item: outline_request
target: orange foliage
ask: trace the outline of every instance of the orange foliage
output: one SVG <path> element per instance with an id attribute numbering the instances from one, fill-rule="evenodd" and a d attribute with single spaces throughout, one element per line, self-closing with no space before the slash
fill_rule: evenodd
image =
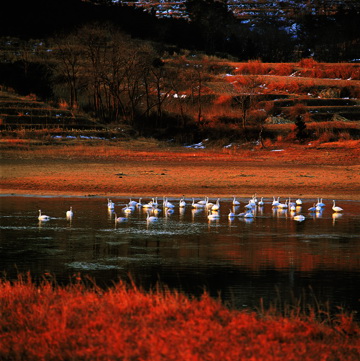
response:
<path id="1" fill-rule="evenodd" d="M 268 74 L 270 70 L 270 67 L 266 64 L 263 63 L 259 60 L 252 60 L 254 61 L 249 61 L 246 63 L 240 63 L 236 69 L 235 73 L 240 74 L 246 74 L 259 75 Z"/>
<path id="2" fill-rule="evenodd" d="M 278 63 L 280 64 L 276 64 L 274 68 L 272 69 L 271 74 L 274 74 L 283 76 L 287 76 L 291 75 L 294 71 L 294 68 L 292 64 L 284 63 Z"/>
<path id="3" fill-rule="evenodd" d="M 28 280 L 20 279 L 13 284 L 5 280 L 0 283 L 0 333 L 0 359 L 5 360 L 25 359 L 29 361 L 37 360 L 161 360 L 286 360 L 291 355 L 292 360 L 316 359 L 321 360 L 337 359 L 347 361 L 358 360 L 360 351 L 359 336 L 359 325 L 349 316 L 339 314 L 332 325 L 326 325 L 317 321 L 313 316 L 301 317 L 295 313 L 289 318 L 262 313 L 263 318 L 253 313 L 226 309 L 220 302 L 209 297 L 206 293 L 199 299 L 190 299 L 181 293 L 166 291 L 142 292 L 134 288 L 129 288 L 120 282 L 106 292 L 94 286 L 90 289 L 85 287 L 81 282 L 65 287 L 54 286 L 46 282 L 38 287 Z"/>
<path id="4" fill-rule="evenodd" d="M 231 95 L 222 94 L 222 95 L 217 96 L 214 101 L 214 105 L 229 105 L 231 103 L 232 97 Z"/>

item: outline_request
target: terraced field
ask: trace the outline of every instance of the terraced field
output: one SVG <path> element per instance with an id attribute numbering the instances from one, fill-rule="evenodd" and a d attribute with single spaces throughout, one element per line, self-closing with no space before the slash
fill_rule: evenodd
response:
<path id="1" fill-rule="evenodd" d="M 30 129 L 60 128 L 64 130 L 81 129 L 104 129 L 103 125 L 97 123 L 89 117 L 85 115 L 79 115 L 67 109 L 61 109 L 39 101 L 35 100 L 30 97 L 22 97 L 13 93 L 2 91 L 0 91 L 0 129 L 5 130 Z"/>

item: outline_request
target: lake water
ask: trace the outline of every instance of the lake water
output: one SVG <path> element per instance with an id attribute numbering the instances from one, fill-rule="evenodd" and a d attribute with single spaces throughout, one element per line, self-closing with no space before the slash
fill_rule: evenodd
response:
<path id="1" fill-rule="evenodd" d="M 35 281 L 52 275 L 61 284 L 70 282 L 80 275 L 83 279 L 89 276 L 100 286 L 105 287 L 120 279 L 128 280 L 130 276 L 136 284 L 148 289 L 158 283 L 197 296 L 207 290 L 212 296 L 221 298 L 237 308 L 258 307 L 262 298 L 266 306 L 274 301 L 291 303 L 294 298 L 303 302 L 329 302 L 333 307 L 340 306 L 349 310 L 360 311 L 360 201 L 336 201 L 345 211 L 337 215 L 332 210 L 332 200 L 323 200 L 326 205 L 321 212 L 309 213 L 308 209 L 316 200 L 303 198 L 303 205 L 297 212 L 306 216 L 305 222 L 297 222 L 288 210 L 272 209 L 272 199 L 264 199 L 266 205 L 252 209 L 256 217 L 228 219 L 229 209 L 233 210 L 232 199 L 220 199 L 219 219 L 209 221 L 205 210 L 193 211 L 191 199 L 186 199 L 187 205 L 182 211 L 178 208 L 179 199 L 170 199 L 175 207 L 170 215 L 162 209 L 157 222 L 148 223 L 145 208 L 137 208 L 127 216 L 127 222 L 114 223 L 114 212 L 108 211 L 106 198 L 96 197 L 56 197 L 0 196 L 1 210 L 0 269 L 8 279 L 15 279 L 19 273 L 30 272 Z M 123 209 L 130 199 L 114 198 L 116 216 L 125 216 Z M 48 221 L 38 222 L 38 209 L 52 218 Z M 248 199 L 239 199 L 241 205 L 235 210 L 236 214 L 243 212 Z M 65 213 L 71 206 L 75 215 L 71 220 L 66 219 Z M 142 203 L 149 202 L 151 198 L 143 198 Z"/>

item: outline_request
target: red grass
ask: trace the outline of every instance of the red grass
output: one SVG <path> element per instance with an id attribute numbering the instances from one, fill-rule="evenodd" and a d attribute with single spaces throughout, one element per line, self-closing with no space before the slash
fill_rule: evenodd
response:
<path id="1" fill-rule="evenodd" d="M 79 283 L 67 287 L 53 286 L 47 282 L 38 287 L 31 282 L 20 278 L 17 282 L 1 281 L 0 288 L 0 360 L 183 360 L 346 360 L 358 360 L 360 354 L 359 333 L 359 325 L 348 316 L 341 314 L 329 325 L 322 324 L 313 317 L 303 318 L 297 315 L 289 318 L 244 312 L 230 310 L 211 298 L 205 293 L 200 300 L 186 298 L 182 293 L 158 291 L 146 293 L 120 283 L 105 292 L 95 286 L 91 289 Z"/>

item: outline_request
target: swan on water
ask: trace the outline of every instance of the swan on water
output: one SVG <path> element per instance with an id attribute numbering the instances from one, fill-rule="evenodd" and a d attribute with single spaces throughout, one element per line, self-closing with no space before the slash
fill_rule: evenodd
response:
<path id="1" fill-rule="evenodd" d="M 279 202 L 278 207 L 282 209 L 288 208 L 288 200 L 286 200 L 285 203 L 280 203 Z"/>
<path id="2" fill-rule="evenodd" d="M 319 197 L 318 200 L 318 201 L 316 205 L 318 207 L 325 207 L 325 205 L 322 201 L 322 197 L 319 201 Z"/>
<path id="3" fill-rule="evenodd" d="M 254 204 L 250 198 L 249 203 L 244 206 L 245 208 L 250 210 L 251 208 L 252 210 L 255 205 L 255 202 Z"/>
<path id="4" fill-rule="evenodd" d="M 299 197 L 295 202 L 297 206 L 301 206 L 303 202 L 302 201 Z"/>
<path id="5" fill-rule="evenodd" d="M 50 220 L 50 217 L 48 215 L 44 215 L 40 212 L 42 211 L 40 209 L 39 212 L 38 220 L 42 221 L 46 221 Z"/>
<path id="6" fill-rule="evenodd" d="M 212 211 L 218 211 L 220 208 L 220 198 L 218 198 L 216 202 L 216 204 L 214 204 L 211 208 Z"/>
<path id="7" fill-rule="evenodd" d="M 207 217 L 209 220 L 213 220 L 221 218 L 219 217 L 221 216 L 217 213 L 212 213 L 210 209 Z"/>
<path id="8" fill-rule="evenodd" d="M 70 207 L 70 211 L 69 209 L 66 213 L 66 218 L 70 219 L 71 217 L 72 219 L 73 215 L 72 207 Z"/>
<path id="9" fill-rule="evenodd" d="M 193 208 L 198 209 L 204 208 L 205 206 L 204 204 L 196 203 L 195 202 L 194 198 L 191 199 L 193 199 L 192 206 Z"/>
<path id="10" fill-rule="evenodd" d="M 133 206 L 129 205 L 128 205 L 122 209 L 124 213 L 128 214 L 133 212 L 135 208 Z"/>
<path id="11" fill-rule="evenodd" d="M 182 197 L 181 200 L 179 202 L 179 206 L 180 208 L 184 208 L 186 205 L 186 203 L 184 199 Z"/>
<path id="12" fill-rule="evenodd" d="M 115 204 L 109 199 L 108 200 L 108 209 L 111 209 L 109 210 L 114 209 Z"/>
<path id="13" fill-rule="evenodd" d="M 197 203 L 205 206 L 207 203 L 207 198 L 206 196 L 204 200 L 199 200 Z"/>
<path id="14" fill-rule="evenodd" d="M 125 222 L 129 220 L 128 219 L 127 217 L 117 217 L 117 215 L 115 212 L 115 223 Z"/>
<path id="15" fill-rule="evenodd" d="M 137 207 L 138 202 L 136 201 L 134 201 L 130 198 L 128 205 L 131 206 L 135 207 L 136 205 Z"/>
<path id="16" fill-rule="evenodd" d="M 229 209 L 228 218 L 234 218 L 235 217 L 235 213 L 231 211 L 233 210 Z"/>
<path id="17" fill-rule="evenodd" d="M 294 220 L 300 222 L 304 221 L 305 220 L 305 216 L 301 215 L 297 215 L 293 217 Z"/>
<path id="18" fill-rule="evenodd" d="M 150 216 L 150 214 L 148 211 L 147 216 L 147 222 L 153 222 L 158 221 L 158 217 L 156 216 Z"/>
<path id="19" fill-rule="evenodd" d="M 315 202 L 312 207 L 308 208 L 308 211 L 313 212 L 317 211 L 316 210 L 316 207 Z"/>
<path id="20" fill-rule="evenodd" d="M 254 214 L 250 211 L 246 211 L 246 212 L 239 213 L 237 216 L 237 217 L 250 218 L 254 218 Z"/>
<path id="21" fill-rule="evenodd" d="M 173 208 L 175 207 L 170 201 L 169 202 L 167 198 L 164 198 L 163 203 L 163 207 L 168 208 Z"/>
<path id="22" fill-rule="evenodd" d="M 236 200 L 236 198 L 237 197 L 233 196 L 233 201 L 232 202 L 233 206 L 241 205 L 240 204 L 240 202 Z"/>
<path id="23" fill-rule="evenodd" d="M 343 210 L 341 207 L 337 206 L 336 207 L 335 200 L 333 200 L 333 205 L 332 210 L 335 212 L 342 212 Z"/>

